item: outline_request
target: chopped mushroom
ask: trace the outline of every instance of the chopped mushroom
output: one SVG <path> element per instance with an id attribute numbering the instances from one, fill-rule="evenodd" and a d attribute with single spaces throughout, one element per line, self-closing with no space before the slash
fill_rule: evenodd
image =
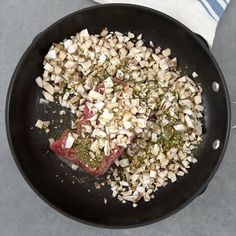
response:
<path id="1" fill-rule="evenodd" d="M 118 198 L 122 203 L 131 202 L 135 208 L 140 200 L 150 201 L 158 189 L 170 183 L 176 182 L 179 177 L 187 173 L 192 163 L 196 163 L 197 159 L 193 155 L 193 150 L 202 141 L 202 119 L 204 110 L 201 86 L 188 76 L 183 74 L 178 68 L 177 58 L 171 58 L 171 48 L 162 49 L 151 41 L 148 46 L 140 33 L 137 37 L 131 32 L 125 35 L 117 31 L 111 32 L 106 28 L 99 34 L 90 35 L 87 28 L 60 43 L 53 43 L 45 57 L 43 74 L 35 79 L 36 84 L 42 89 L 42 94 L 44 98 L 40 98 L 40 104 L 47 104 L 51 102 L 56 102 L 63 108 L 60 112 L 60 124 L 64 121 L 61 116 L 65 114 L 67 109 L 75 116 L 71 121 L 72 130 L 68 134 L 64 148 L 70 149 L 75 147 L 82 137 L 91 141 L 88 146 L 88 159 L 95 160 L 99 157 L 108 158 L 117 147 L 123 150 L 123 155 L 117 159 L 107 175 L 107 181 L 111 188 L 113 196 Z M 35 126 L 49 133 L 51 129 L 49 121 L 38 120 Z M 102 185 L 94 182 L 95 189 L 100 189 Z M 199 75 L 194 71 L 191 77 L 195 78 Z M 72 167 L 75 171 L 79 166 L 73 164 Z M 53 138 L 49 140 L 50 144 L 54 142 Z M 103 203 L 107 203 L 106 197 Z"/>

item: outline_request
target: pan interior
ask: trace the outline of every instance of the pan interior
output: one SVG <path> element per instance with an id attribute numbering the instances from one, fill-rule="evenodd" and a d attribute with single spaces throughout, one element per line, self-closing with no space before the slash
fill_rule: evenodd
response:
<path id="1" fill-rule="evenodd" d="M 166 16 L 144 8 L 124 5 L 105 5 L 84 10 L 69 16 L 58 22 L 39 35 L 33 42 L 22 59 L 13 77 L 14 82 L 11 84 L 7 110 L 7 120 L 9 132 L 9 139 L 19 167 L 26 178 L 40 195 L 55 207 L 73 218 L 99 225 L 121 227 L 143 224 L 161 219 L 165 217 L 187 202 L 205 185 L 220 161 L 222 152 L 224 148 L 228 133 L 228 121 L 229 117 L 227 94 L 224 88 L 224 82 L 211 56 L 195 38 L 190 32 Z M 99 190 L 94 188 L 94 182 L 101 182 L 105 179 L 96 179 L 79 170 L 73 171 L 59 160 L 54 154 L 48 151 L 48 143 L 46 134 L 33 127 L 38 118 L 46 120 L 56 119 L 53 110 L 61 109 L 56 106 L 47 107 L 37 104 L 42 93 L 33 80 L 43 72 L 42 64 L 44 56 L 53 42 L 60 42 L 65 38 L 85 28 L 91 33 L 99 33 L 105 26 L 111 31 L 119 31 L 123 33 L 130 31 L 136 34 L 142 33 L 146 42 L 153 41 L 155 45 L 159 45 L 163 48 L 170 47 L 173 55 L 177 57 L 179 66 L 186 75 L 196 71 L 200 76 L 195 79 L 203 88 L 203 96 L 205 109 L 204 114 L 204 140 L 196 151 L 197 163 L 193 165 L 188 175 L 179 178 L 177 182 L 157 191 L 154 199 L 147 203 L 142 202 L 134 209 L 131 204 L 123 204 L 111 196 L 111 191 L 106 186 Z M 215 139 L 219 139 L 221 144 L 218 150 L 212 150 L 212 144 Z M 212 90 L 212 81 L 218 82 L 221 90 L 217 93 Z M 107 200 L 107 205 L 104 204 L 104 196 Z M 69 125 L 65 123 L 61 129 Z"/>

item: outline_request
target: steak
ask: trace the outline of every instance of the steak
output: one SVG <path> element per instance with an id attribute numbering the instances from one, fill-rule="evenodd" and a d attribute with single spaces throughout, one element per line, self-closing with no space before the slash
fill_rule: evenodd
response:
<path id="1" fill-rule="evenodd" d="M 78 155 L 76 149 L 74 148 L 66 148 L 65 145 L 68 135 L 71 131 L 70 130 L 66 130 L 59 138 L 55 140 L 53 144 L 50 145 L 50 148 L 55 154 L 59 156 L 63 159 L 81 167 L 83 169 L 88 173 L 94 176 L 98 177 L 104 175 L 108 170 L 113 163 L 118 157 L 122 155 L 124 148 L 119 146 L 112 150 L 110 155 L 109 156 L 105 156 L 100 164 L 100 165 L 95 168 L 92 167 L 82 161 Z"/>
<path id="2" fill-rule="evenodd" d="M 116 159 L 120 156 L 121 156 L 124 151 L 124 147 L 118 146 L 112 150 L 111 149 L 111 153 L 109 156 L 105 156 L 99 165 L 99 166 L 95 167 L 95 168 L 90 166 L 81 159 L 78 154 L 75 148 L 66 148 L 66 142 L 68 135 L 71 131 L 68 129 L 63 132 L 63 134 L 50 145 L 50 149 L 57 155 L 61 157 L 63 159 L 70 162 L 71 163 L 79 166 L 83 169 L 88 173 L 92 175 L 97 177 L 101 176 L 105 174 Z M 87 108 L 89 107 L 85 106 L 83 119 L 81 120 L 81 124 L 78 124 L 78 126 L 87 124 L 89 122 L 88 119 L 94 114 Z M 77 133 L 78 133 L 80 129 L 77 129 Z"/>

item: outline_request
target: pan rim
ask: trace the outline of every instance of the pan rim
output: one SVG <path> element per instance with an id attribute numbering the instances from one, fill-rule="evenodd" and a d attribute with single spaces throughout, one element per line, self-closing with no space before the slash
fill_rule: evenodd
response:
<path id="1" fill-rule="evenodd" d="M 15 163 L 21 174 L 27 183 L 36 194 L 41 199 L 45 202 L 52 208 L 63 215 L 68 217 L 74 220 L 88 225 L 102 228 L 119 229 L 123 229 L 139 227 L 155 223 L 165 219 L 181 210 L 190 203 L 205 190 L 208 184 L 214 176 L 220 165 L 224 156 L 227 146 L 229 138 L 230 132 L 231 118 L 231 114 L 230 99 L 228 89 L 222 72 L 220 68 L 212 54 L 203 41 L 187 27 L 175 19 L 157 10 L 135 4 L 130 4 L 117 3 L 113 4 L 102 4 L 84 8 L 69 14 L 58 20 L 54 23 L 49 26 L 43 31 L 36 36 L 26 50 L 20 59 L 14 71 L 9 84 L 6 98 L 5 109 L 5 125 L 7 136 L 8 143 Z M 150 12 L 156 14 L 177 25 L 181 27 L 181 29 L 188 33 L 199 45 L 209 57 L 212 61 L 217 72 L 221 80 L 226 97 L 227 109 L 228 120 L 227 121 L 227 129 L 223 147 L 219 157 L 218 163 L 212 171 L 208 178 L 198 191 L 195 192 L 188 200 L 183 203 L 177 208 L 160 218 L 146 221 L 142 223 L 135 223 L 124 225 L 119 225 L 99 223 L 92 221 L 85 220 L 81 218 L 68 213 L 60 208 L 50 201 L 40 192 L 36 188 L 31 182 L 26 175 L 18 160 L 16 151 L 13 144 L 13 140 L 11 134 L 10 122 L 9 118 L 10 106 L 12 91 L 19 69 L 23 63 L 24 60 L 33 46 L 36 44 L 38 39 L 44 36 L 44 34 L 51 30 L 57 24 L 64 21 L 73 16 L 78 14 L 82 14 L 93 9 L 115 7 L 127 7 L 145 11 Z"/>

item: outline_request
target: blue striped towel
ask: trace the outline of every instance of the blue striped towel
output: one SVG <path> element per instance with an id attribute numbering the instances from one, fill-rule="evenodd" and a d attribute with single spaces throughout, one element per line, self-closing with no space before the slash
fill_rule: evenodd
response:
<path id="1" fill-rule="evenodd" d="M 144 6 L 153 8 L 165 13 L 171 16 L 184 24 L 194 32 L 200 35 L 205 38 L 209 45 L 212 46 L 215 35 L 217 25 L 225 10 L 230 0 L 96 0 L 97 2 L 102 3 L 130 3 Z"/>

